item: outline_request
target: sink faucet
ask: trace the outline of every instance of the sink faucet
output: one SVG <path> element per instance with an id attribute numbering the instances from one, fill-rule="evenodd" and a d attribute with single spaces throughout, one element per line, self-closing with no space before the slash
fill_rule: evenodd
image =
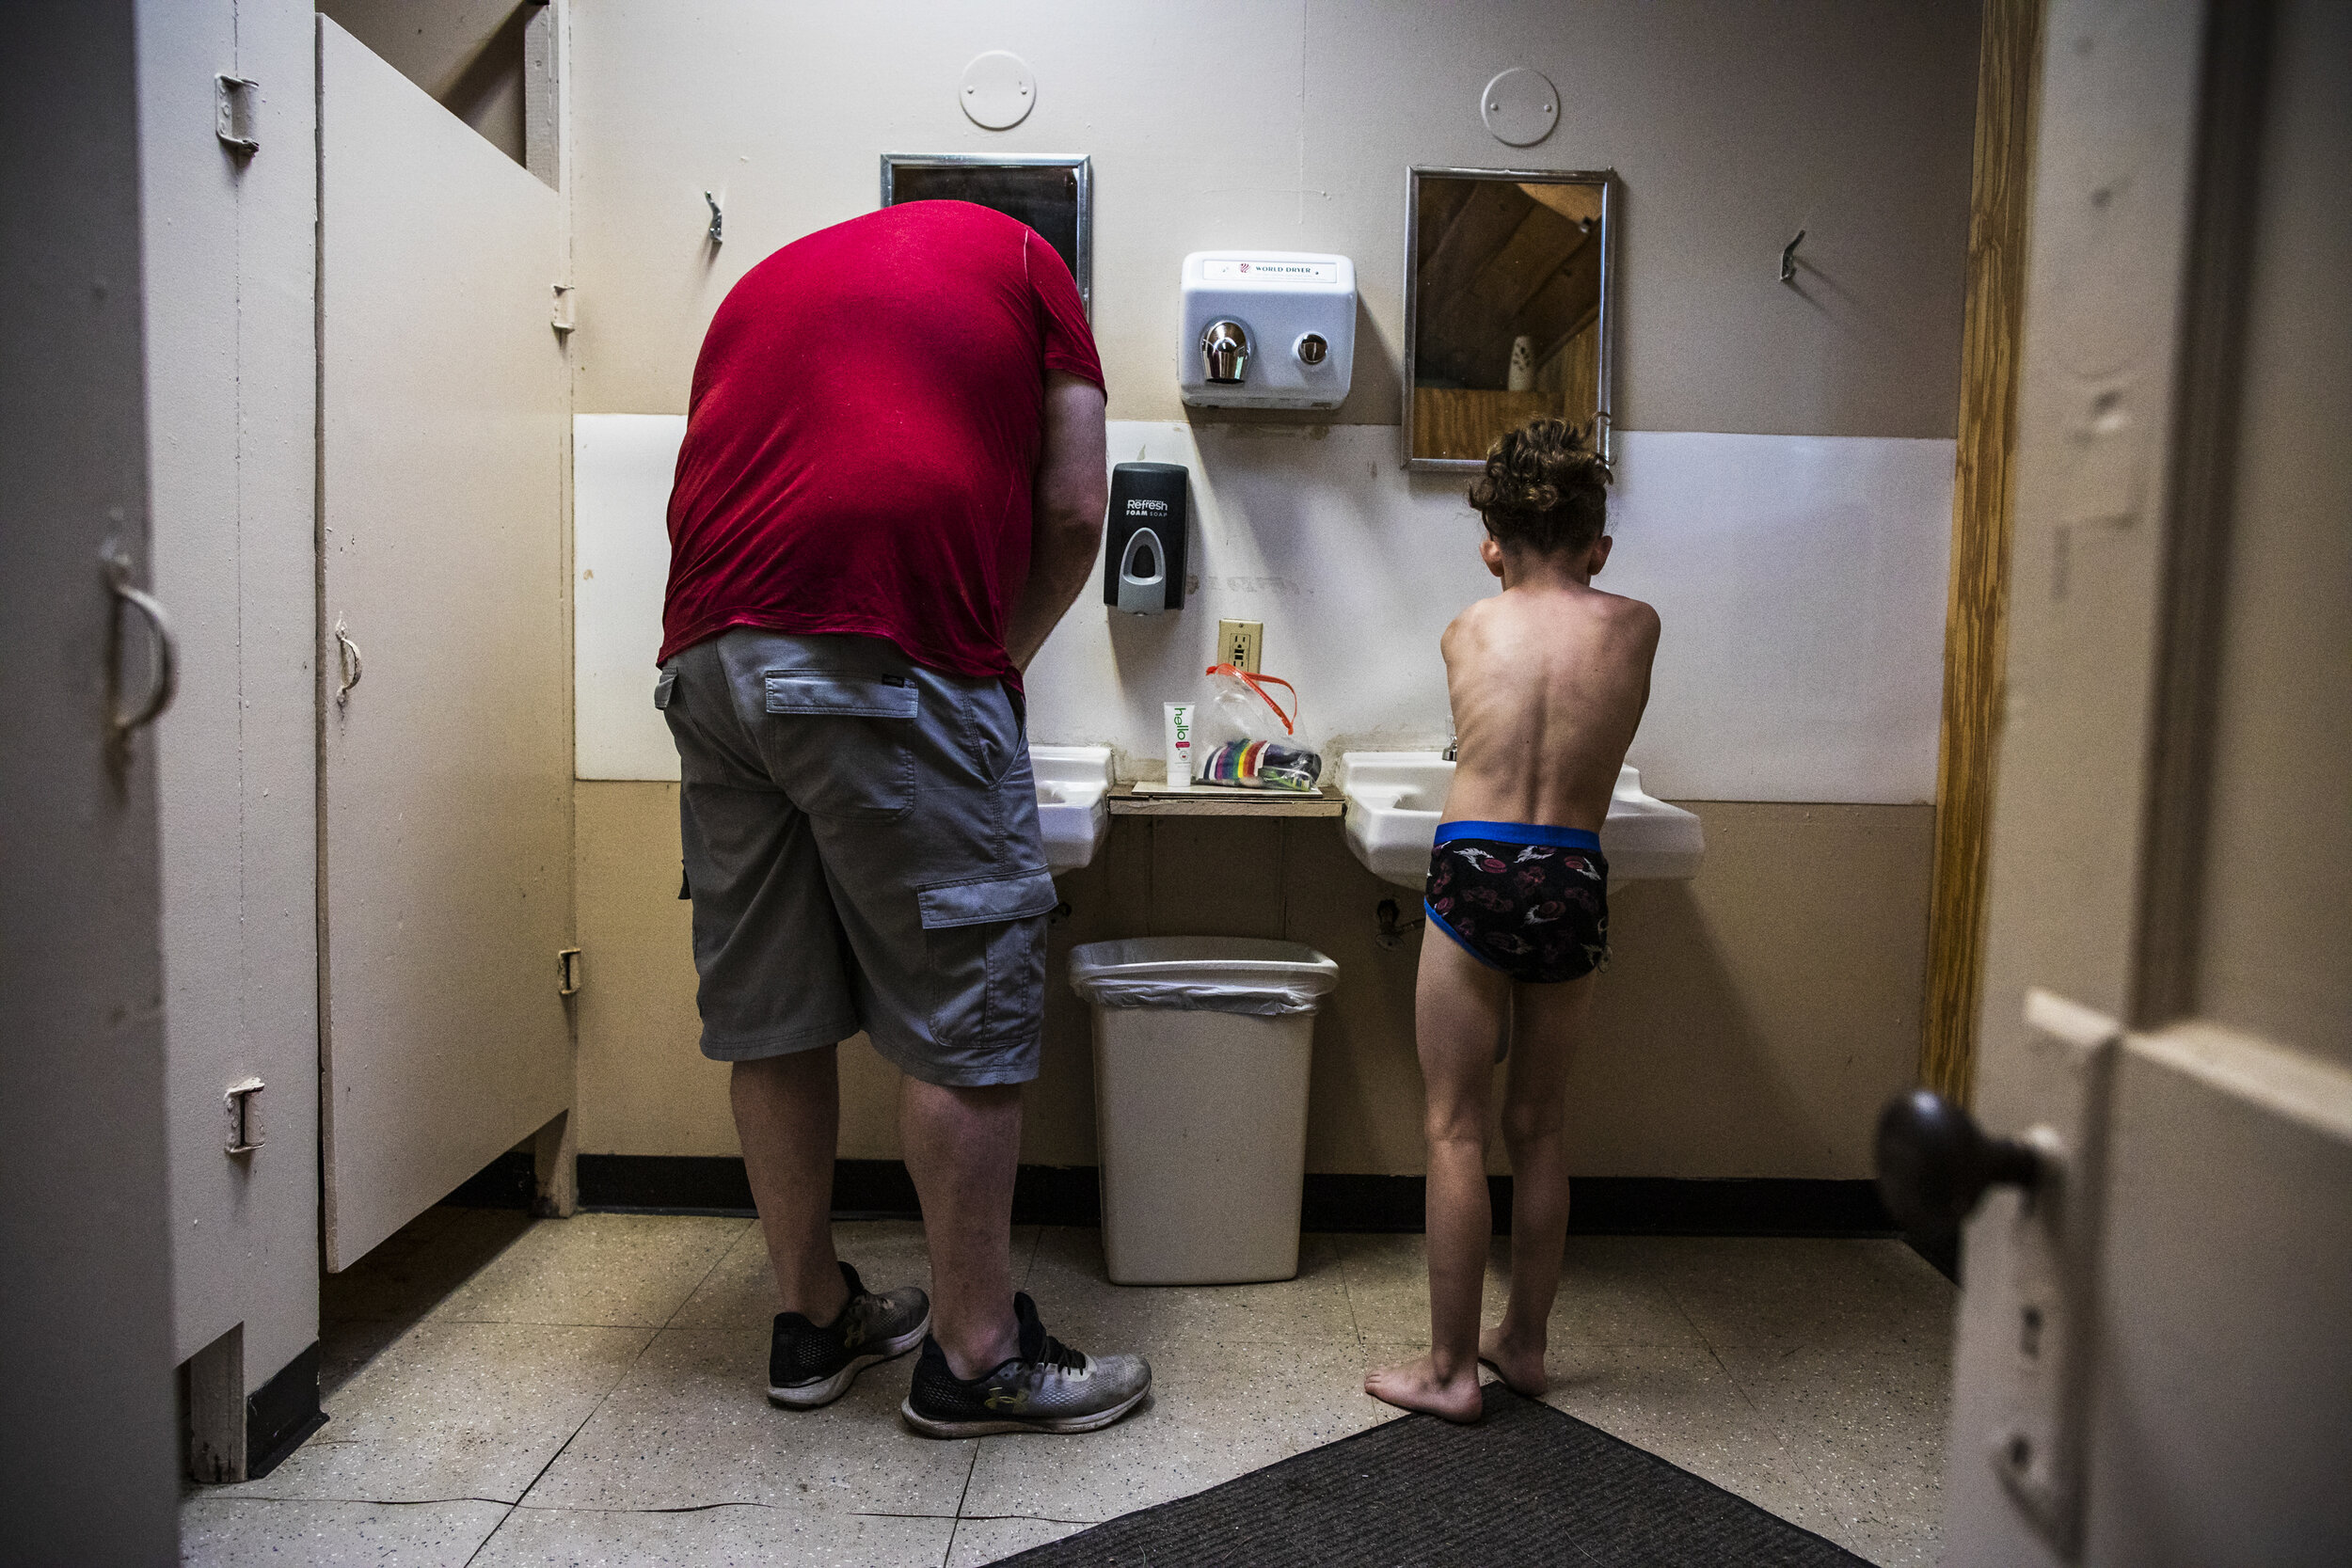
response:
<path id="1" fill-rule="evenodd" d="M 1441 753 L 1442 760 L 1449 762 L 1458 761 L 1458 736 L 1450 736 L 1449 740 Z"/>

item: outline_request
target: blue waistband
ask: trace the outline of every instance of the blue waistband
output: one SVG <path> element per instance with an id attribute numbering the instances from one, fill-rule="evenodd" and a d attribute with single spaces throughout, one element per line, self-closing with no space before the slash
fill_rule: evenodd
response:
<path id="1" fill-rule="evenodd" d="M 1441 824 L 1437 831 L 1434 844 L 1438 845 L 1464 838 L 1521 845 L 1537 845 L 1597 851 L 1601 847 L 1597 832 L 1570 828 L 1494 821 L 1458 820 Z"/>

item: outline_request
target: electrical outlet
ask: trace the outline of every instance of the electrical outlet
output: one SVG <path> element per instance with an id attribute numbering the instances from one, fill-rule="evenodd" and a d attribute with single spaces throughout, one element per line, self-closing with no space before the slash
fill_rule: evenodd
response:
<path id="1" fill-rule="evenodd" d="M 1251 621 L 1220 620 L 1218 634 L 1219 662 L 1231 664 L 1246 672 L 1260 673 L 1263 640 L 1263 623 Z"/>

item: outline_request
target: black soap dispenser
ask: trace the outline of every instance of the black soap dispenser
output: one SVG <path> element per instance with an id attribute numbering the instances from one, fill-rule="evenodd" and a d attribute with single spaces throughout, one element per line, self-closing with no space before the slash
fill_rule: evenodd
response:
<path id="1" fill-rule="evenodd" d="M 1186 577 L 1188 469 L 1180 465 L 1146 462 L 1116 464 L 1112 471 L 1105 535 L 1104 603 L 1131 613 L 1147 614 L 1181 609 Z"/>

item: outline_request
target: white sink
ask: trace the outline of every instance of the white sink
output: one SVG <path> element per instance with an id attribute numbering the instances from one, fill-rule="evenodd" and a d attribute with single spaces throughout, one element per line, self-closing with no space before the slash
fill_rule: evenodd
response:
<path id="1" fill-rule="evenodd" d="M 1091 862 L 1108 834 L 1108 811 L 1105 798 L 1111 781 L 1109 747 L 1104 746 L 1034 746 L 1029 747 L 1048 868 L 1057 874 L 1084 867 Z"/>
<path id="2" fill-rule="evenodd" d="M 1349 848 L 1365 866 L 1385 880 L 1418 891 L 1424 885 L 1436 832 L 1455 766 L 1435 752 L 1347 752 L 1340 759 L 1339 788 L 1345 800 L 1345 832 Z M 1600 836 L 1612 881 L 1690 879 L 1695 875 L 1705 847 L 1701 820 L 1693 814 L 1652 798 L 1642 790 L 1638 769 L 1622 767 Z"/>

